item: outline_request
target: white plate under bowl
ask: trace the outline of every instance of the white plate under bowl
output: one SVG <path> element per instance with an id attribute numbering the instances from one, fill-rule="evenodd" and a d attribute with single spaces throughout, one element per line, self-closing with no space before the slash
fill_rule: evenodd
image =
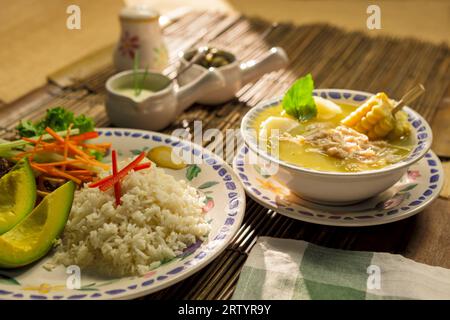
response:
<path id="1" fill-rule="evenodd" d="M 222 252 L 238 230 L 242 221 L 245 210 L 245 194 L 238 179 L 231 168 L 221 159 L 209 151 L 200 146 L 159 133 L 139 130 L 111 128 L 97 129 L 101 136 L 95 141 L 102 142 L 110 142 L 121 158 L 131 157 L 157 146 L 169 146 L 173 148 L 182 148 L 187 152 L 191 152 L 194 159 L 204 161 L 196 161 L 198 168 L 192 169 L 171 170 L 165 169 L 167 173 L 178 179 L 190 180 L 190 184 L 204 193 L 208 198 L 209 211 L 205 214 L 211 225 L 211 231 L 208 240 L 193 246 L 181 256 L 165 263 L 143 276 L 116 278 L 105 278 L 81 273 L 81 289 L 67 289 L 66 282 L 69 276 L 64 267 L 60 266 L 51 271 L 46 271 L 42 266 L 50 260 L 51 251 L 47 256 L 31 266 L 13 270 L 0 269 L 0 299 L 36 299 L 40 300 L 51 299 L 129 299 L 149 294 L 167 287 L 176 283 L 198 271 L 209 263 Z"/>
<path id="2" fill-rule="evenodd" d="M 264 175 L 261 167 L 247 160 L 256 157 L 248 147 L 244 145 L 240 149 L 233 161 L 233 167 L 249 196 L 265 207 L 291 218 L 317 224 L 339 226 L 350 226 L 355 227 L 377 225 L 393 222 L 407 218 L 421 211 L 437 197 L 443 185 L 443 170 L 439 159 L 431 150 L 422 159 L 410 167 L 407 172 L 397 184 L 376 196 L 353 205 L 341 206 L 322 205 L 302 199 L 294 194 L 279 181 L 272 176 Z"/>

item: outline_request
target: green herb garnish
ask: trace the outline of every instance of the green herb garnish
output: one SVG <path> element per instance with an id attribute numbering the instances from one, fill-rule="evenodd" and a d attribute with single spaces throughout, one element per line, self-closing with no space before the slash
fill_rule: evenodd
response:
<path id="1" fill-rule="evenodd" d="M 282 106 L 286 113 L 291 116 L 301 121 L 305 121 L 314 118 L 317 114 L 317 109 L 313 97 L 312 93 L 314 89 L 314 82 L 312 78 L 311 74 L 307 74 L 307 75 L 297 80 L 286 93 L 283 98 L 282 102 Z"/>
<path id="2" fill-rule="evenodd" d="M 16 128 L 18 131 L 20 136 L 25 137 L 30 137 L 39 135 L 39 131 L 40 131 L 31 121 L 27 120 L 21 120 L 19 124 Z"/>
<path id="3" fill-rule="evenodd" d="M 46 117 L 41 121 L 37 124 L 38 130 L 42 130 L 41 134 L 44 131 L 46 127 L 49 127 L 56 131 L 66 130 L 70 124 L 70 123 L 74 123 L 74 114 L 64 108 L 60 107 L 55 107 L 47 110 Z"/>
<path id="4" fill-rule="evenodd" d="M 134 92 L 135 96 L 138 96 L 138 71 L 139 67 L 140 59 L 139 51 L 137 51 L 134 57 L 133 66 L 133 82 Z"/>
<path id="5" fill-rule="evenodd" d="M 58 132 L 67 130 L 70 124 L 73 123 L 73 128 L 78 129 L 79 133 L 89 132 L 94 130 L 95 124 L 92 118 L 86 117 L 84 114 L 77 117 L 71 112 L 62 107 L 56 107 L 48 110 L 47 111 L 45 118 L 35 123 L 27 120 L 22 120 L 16 128 L 21 137 L 30 137 L 39 136 L 45 133 L 45 128 L 49 127 Z"/>
<path id="6" fill-rule="evenodd" d="M 81 133 L 94 131 L 95 125 L 95 124 L 92 118 L 88 117 L 83 114 L 79 116 L 75 118 L 74 117 L 73 126 L 74 128 L 78 128 L 79 129 Z"/>
<path id="7" fill-rule="evenodd" d="M 102 161 L 104 157 L 104 153 L 101 152 L 96 150 L 89 150 L 89 154 L 92 156 L 94 156 L 96 160 L 101 161 Z"/>
<path id="8" fill-rule="evenodd" d="M 139 72 L 140 58 L 139 51 L 137 51 L 134 58 L 133 65 L 133 78 L 134 90 L 134 94 L 136 97 L 140 95 L 143 89 L 144 83 L 146 78 L 148 74 L 148 67 L 146 68 L 144 73 L 142 77 L 139 77 Z"/>

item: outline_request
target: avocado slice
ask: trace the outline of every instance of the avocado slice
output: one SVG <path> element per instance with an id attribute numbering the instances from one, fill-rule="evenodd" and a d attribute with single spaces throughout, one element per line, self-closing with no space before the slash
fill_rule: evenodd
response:
<path id="1" fill-rule="evenodd" d="M 63 230 L 67 221 L 71 208 L 74 196 L 75 188 L 75 184 L 71 181 L 69 181 L 45 197 L 42 201 L 29 215 L 13 228 L 9 231 L 0 236 L 0 267 L 5 268 L 14 268 L 24 266 L 33 262 L 44 256 L 52 247 L 54 241 Z"/>
<path id="2" fill-rule="evenodd" d="M 25 158 L 17 163 L 7 174 L 0 178 L 0 234 L 5 233 L 16 225 L 31 212 L 34 207 L 36 199 L 36 184 L 34 175 L 27 158 Z"/>

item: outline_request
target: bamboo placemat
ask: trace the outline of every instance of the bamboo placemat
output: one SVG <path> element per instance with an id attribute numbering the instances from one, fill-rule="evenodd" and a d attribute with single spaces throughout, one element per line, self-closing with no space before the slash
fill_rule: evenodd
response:
<path id="1" fill-rule="evenodd" d="M 450 82 L 450 49 L 444 45 L 433 45 L 413 39 L 398 39 L 387 37 L 369 37 L 359 32 L 348 32 L 323 24 L 296 26 L 289 24 L 279 24 L 262 40 L 261 35 L 271 28 L 271 24 L 257 19 L 206 12 L 192 12 L 164 29 L 171 56 L 171 64 L 166 73 L 171 74 L 175 71 L 176 52 L 198 45 L 207 43 L 232 50 L 242 60 L 256 58 L 271 46 L 282 46 L 287 52 L 291 62 L 287 68 L 264 76 L 256 83 L 244 87 L 238 93 L 236 99 L 215 107 L 195 105 L 185 112 L 165 131 L 169 133 L 176 128 L 184 128 L 188 134 L 193 133 L 193 120 L 203 120 L 203 130 L 210 128 L 226 129 L 239 127 L 242 116 L 260 101 L 282 94 L 296 78 L 309 72 L 313 75 L 317 88 L 347 88 L 372 92 L 385 91 L 392 97 L 399 98 L 409 87 L 418 82 L 426 83 L 427 93 L 411 106 L 421 113 L 428 121 L 432 120 Z M 146 297 L 154 299 L 227 299 L 232 295 L 239 273 L 248 253 L 259 235 L 301 239 L 325 246 L 347 249 L 397 252 L 429 264 L 450 267 L 450 238 L 444 228 L 450 224 L 449 201 L 438 200 L 423 214 L 396 223 L 368 228 L 344 228 L 320 226 L 289 219 L 263 207 L 248 198 L 243 225 L 226 250 L 216 259 L 201 271 L 176 285 Z M 104 110 L 105 80 L 115 72 L 110 66 L 69 88 L 63 89 L 50 84 L 44 89 L 13 105 L 0 106 L 0 126 L 12 130 L 21 118 L 34 119 L 41 117 L 47 108 L 60 105 L 77 112 L 93 116 L 99 126 L 108 126 L 109 122 Z M 11 137 L 11 132 L 4 132 L 3 137 Z M 442 246 L 437 254 L 436 245 Z"/>

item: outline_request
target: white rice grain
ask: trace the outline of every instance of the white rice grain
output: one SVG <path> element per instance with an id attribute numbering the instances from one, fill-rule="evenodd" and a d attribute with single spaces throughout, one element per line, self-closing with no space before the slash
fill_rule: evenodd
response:
<path id="1" fill-rule="evenodd" d="M 190 186 L 184 181 L 178 181 L 154 165 L 149 169 L 129 173 L 121 182 L 122 204 L 116 208 L 113 190 L 103 192 L 97 188 L 85 187 L 76 191 L 70 215 L 62 237 L 58 243 L 52 264 L 75 265 L 106 275 L 118 276 L 141 275 L 160 265 L 161 261 L 174 258 L 199 239 L 205 240 L 210 230 L 203 211 L 204 197 L 199 195 L 196 189 Z"/>

